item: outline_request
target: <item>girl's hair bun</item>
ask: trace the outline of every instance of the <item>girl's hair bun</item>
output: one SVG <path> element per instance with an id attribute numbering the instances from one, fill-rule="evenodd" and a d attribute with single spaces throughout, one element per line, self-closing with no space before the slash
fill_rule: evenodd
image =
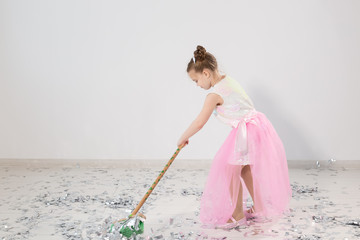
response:
<path id="1" fill-rule="evenodd" d="M 194 57 L 196 61 L 203 61 L 205 58 L 206 54 L 206 50 L 203 46 L 199 45 L 198 45 L 196 50 L 194 52 Z"/>
<path id="2" fill-rule="evenodd" d="M 199 72 L 201 73 L 205 68 L 214 71 L 217 69 L 217 63 L 216 59 L 211 53 L 206 51 L 206 49 L 202 46 L 201 45 L 197 45 L 197 47 L 195 51 L 194 50 L 194 55 L 190 60 L 187 66 L 187 72 L 194 68 L 195 72 Z"/>

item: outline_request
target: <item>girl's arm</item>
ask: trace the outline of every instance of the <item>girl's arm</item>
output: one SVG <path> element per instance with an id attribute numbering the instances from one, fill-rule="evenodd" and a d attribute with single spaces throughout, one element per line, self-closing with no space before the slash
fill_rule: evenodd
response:
<path id="1" fill-rule="evenodd" d="M 220 104 L 222 101 L 221 97 L 217 94 L 213 93 L 210 93 L 206 96 L 205 101 L 203 107 L 200 113 L 183 134 L 180 138 L 178 142 L 178 147 L 187 142 L 189 138 L 199 131 L 206 123 L 210 117 L 213 111 L 217 104 Z"/>

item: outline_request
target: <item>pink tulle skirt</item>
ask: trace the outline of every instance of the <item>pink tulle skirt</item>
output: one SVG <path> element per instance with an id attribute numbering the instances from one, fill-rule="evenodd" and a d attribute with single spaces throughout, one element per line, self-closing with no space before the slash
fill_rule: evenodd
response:
<path id="1" fill-rule="evenodd" d="M 250 188 L 254 190 L 253 198 L 254 207 L 259 217 L 272 218 L 281 217 L 281 215 L 287 211 L 292 192 L 289 181 L 287 161 L 285 151 L 282 142 L 271 123 L 263 113 L 256 111 L 255 115 L 251 116 L 251 121 L 246 122 L 248 150 L 248 169 L 250 165 L 252 183 L 247 181 Z M 201 198 L 199 218 L 204 227 L 212 228 L 226 223 L 230 218 L 234 211 L 238 201 L 238 196 L 242 196 L 242 201 L 239 200 L 243 205 L 243 210 L 246 210 L 246 199 L 251 195 L 247 188 L 246 184 L 241 176 L 242 169 L 246 165 L 234 164 L 230 164 L 233 162 L 236 133 L 240 125 L 235 128 L 233 128 L 223 144 L 214 157 Z"/>

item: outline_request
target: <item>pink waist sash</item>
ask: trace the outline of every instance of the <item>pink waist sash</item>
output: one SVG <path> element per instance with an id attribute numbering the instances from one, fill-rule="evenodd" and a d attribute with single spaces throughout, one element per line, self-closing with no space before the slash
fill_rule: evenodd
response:
<path id="1" fill-rule="evenodd" d="M 233 164 L 236 165 L 240 164 L 242 165 L 246 164 L 250 164 L 250 162 L 248 158 L 248 148 L 247 129 L 246 124 L 250 122 L 251 123 L 256 124 L 256 121 L 252 119 L 255 117 L 258 112 L 254 109 L 245 115 L 244 116 L 239 122 L 237 126 L 235 144 L 234 154 L 235 158 L 230 160 L 229 164 Z"/>

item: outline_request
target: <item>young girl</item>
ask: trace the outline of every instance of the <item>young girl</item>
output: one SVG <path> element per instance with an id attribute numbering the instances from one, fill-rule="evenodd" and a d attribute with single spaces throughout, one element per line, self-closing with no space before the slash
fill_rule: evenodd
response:
<path id="1" fill-rule="evenodd" d="M 197 85 L 206 90 L 212 89 L 206 97 L 203 108 L 198 116 L 178 140 L 178 147 L 183 146 L 189 143 L 188 139 L 201 129 L 208 120 L 212 113 L 222 122 L 232 127 L 231 131 L 223 144 L 217 152 L 213 160 L 201 199 L 199 217 L 205 227 L 229 229 L 241 225 L 247 225 L 247 219 L 278 217 L 287 210 L 292 193 L 289 182 L 287 162 L 284 148 L 282 142 L 271 123 L 264 114 L 256 110 L 251 100 L 238 82 L 228 75 L 220 75 L 215 57 L 201 46 L 197 46 L 194 56 L 187 65 L 187 74 Z M 251 195 L 253 206 L 245 212 L 243 205 L 246 201 L 248 192 Z"/>

